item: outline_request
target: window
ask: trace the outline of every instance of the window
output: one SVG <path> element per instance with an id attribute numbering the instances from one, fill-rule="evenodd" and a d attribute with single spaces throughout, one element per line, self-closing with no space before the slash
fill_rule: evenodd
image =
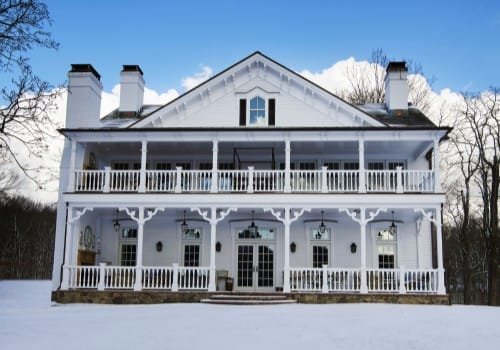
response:
<path id="1" fill-rule="evenodd" d="M 127 227 L 122 227 L 120 233 L 120 253 L 119 251 L 120 265 L 123 266 L 136 266 L 137 241 L 137 228 Z"/>
<path id="2" fill-rule="evenodd" d="M 328 265 L 328 255 L 329 257 L 328 251 L 328 247 L 326 246 L 317 245 L 313 245 L 313 268 L 320 268 L 324 266 L 322 265 Z"/>
<path id="3" fill-rule="evenodd" d="M 359 168 L 359 162 L 344 162 L 343 166 L 344 170 L 358 170 Z"/>
<path id="4" fill-rule="evenodd" d="M 265 105 L 265 101 L 262 97 L 256 96 L 250 100 L 249 117 L 249 121 L 248 125 L 255 126 L 266 126 L 267 122 Z"/>
<path id="5" fill-rule="evenodd" d="M 157 163 L 156 164 L 156 170 L 171 170 L 171 164 L 169 163 L 163 162 L 159 162 Z"/>
<path id="6" fill-rule="evenodd" d="M 190 170 L 191 168 L 191 164 L 188 162 L 177 162 L 176 165 L 176 167 L 182 167 L 182 170 Z"/>
<path id="7" fill-rule="evenodd" d="M 200 245 L 198 244 L 186 244 L 184 247 L 184 266 L 191 267 L 196 267 L 200 266 Z"/>
<path id="8" fill-rule="evenodd" d="M 379 230 L 376 237 L 377 243 L 378 267 L 384 269 L 390 269 L 395 268 L 396 264 L 397 238 L 397 233 L 391 231 L 387 229 Z"/>
<path id="9" fill-rule="evenodd" d="M 368 162 L 368 170 L 384 170 L 384 162 Z"/>
<path id="10" fill-rule="evenodd" d="M 183 239 L 186 240 L 199 240 L 201 237 L 201 229 L 196 229 L 190 228 L 192 229 L 187 229 L 183 234 Z"/>
<path id="11" fill-rule="evenodd" d="M 200 162 L 198 166 L 199 168 L 199 170 L 212 170 L 212 163 L 210 162 Z"/>
<path id="12" fill-rule="evenodd" d="M 218 168 L 220 170 L 234 170 L 234 164 L 232 163 L 227 163 L 223 162 L 225 163 L 219 163 Z"/>
<path id="13" fill-rule="evenodd" d="M 112 166 L 114 170 L 127 170 L 129 169 L 129 165 L 128 162 L 114 162 Z"/>
<path id="14" fill-rule="evenodd" d="M 324 165 L 325 166 L 327 167 L 327 170 L 338 170 L 340 169 L 340 165 L 339 162 L 325 162 Z"/>
<path id="15" fill-rule="evenodd" d="M 299 165 L 299 169 L 302 170 L 315 170 L 316 166 L 315 162 L 300 162 Z"/>
<path id="16" fill-rule="evenodd" d="M 402 167 L 402 169 L 405 169 L 405 162 L 403 161 L 390 161 L 392 162 L 388 162 L 388 169 L 391 170 L 396 170 L 397 167 Z"/>
<path id="17" fill-rule="evenodd" d="M 136 264 L 136 244 L 121 244 L 121 248 L 120 257 L 121 266 L 135 266 Z"/>
<path id="18" fill-rule="evenodd" d="M 271 228 L 267 228 L 259 227 L 257 232 L 253 232 L 249 229 L 245 229 L 239 230 L 237 235 L 239 240 L 240 239 L 251 239 L 270 240 L 274 240 L 275 238 L 275 230 Z"/>

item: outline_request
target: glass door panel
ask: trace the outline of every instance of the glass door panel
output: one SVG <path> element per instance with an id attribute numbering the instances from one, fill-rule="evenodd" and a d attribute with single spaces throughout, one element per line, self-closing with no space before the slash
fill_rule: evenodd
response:
<path id="1" fill-rule="evenodd" d="M 253 253 L 254 249 L 254 245 L 238 245 L 237 268 L 237 286 L 241 288 L 251 288 L 254 286 L 253 281 L 253 265 L 254 255 Z"/>
<path id="2" fill-rule="evenodd" d="M 258 245 L 258 287 L 274 287 L 274 251 L 271 247 L 263 245 Z"/>

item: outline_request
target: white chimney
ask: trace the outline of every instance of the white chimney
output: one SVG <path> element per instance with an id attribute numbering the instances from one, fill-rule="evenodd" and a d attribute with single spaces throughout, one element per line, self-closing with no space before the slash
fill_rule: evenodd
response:
<path id="1" fill-rule="evenodd" d="M 120 89 L 120 99 L 119 112 L 137 112 L 143 107 L 144 89 L 145 82 L 143 78 L 143 73 L 141 69 L 138 65 L 124 65 L 120 75 L 121 76 Z"/>
<path id="2" fill-rule="evenodd" d="M 102 86 L 99 73 L 95 70 L 93 66 L 89 64 L 72 64 L 71 69 L 68 73 L 68 92 L 66 118 L 66 128 L 92 128 L 100 126 L 100 114 Z"/>
<path id="3" fill-rule="evenodd" d="M 400 61 L 398 62 L 389 62 L 386 70 L 385 85 L 385 105 L 389 111 L 398 110 L 408 110 L 408 83 L 407 78 L 408 70 L 404 61 Z"/>

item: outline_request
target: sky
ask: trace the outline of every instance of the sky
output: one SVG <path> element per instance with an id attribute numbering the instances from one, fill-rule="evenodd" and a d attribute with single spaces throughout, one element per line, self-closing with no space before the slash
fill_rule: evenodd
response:
<path id="1" fill-rule="evenodd" d="M 426 75 L 435 78 L 434 89 L 450 88 L 455 91 L 482 91 L 493 85 L 500 86 L 500 1 L 388 1 L 270 1 L 254 0 L 250 2 L 224 0 L 198 1 L 146 1 L 120 0 L 98 1 L 94 0 L 76 1 L 48 0 L 47 4 L 53 21 L 50 31 L 61 46 L 57 52 L 36 48 L 30 55 L 35 70 L 54 85 L 64 84 L 71 63 L 91 63 L 101 74 L 105 91 L 110 91 L 119 81 L 119 74 L 122 64 L 139 64 L 143 70 L 147 86 L 157 91 L 166 91 L 171 88 L 181 91 L 186 89 L 183 79 L 194 74 L 214 74 L 252 53 L 258 50 L 294 70 L 318 72 L 352 56 L 357 60 L 368 59 L 373 49 L 382 48 L 391 59 L 410 59 L 421 64 Z"/>

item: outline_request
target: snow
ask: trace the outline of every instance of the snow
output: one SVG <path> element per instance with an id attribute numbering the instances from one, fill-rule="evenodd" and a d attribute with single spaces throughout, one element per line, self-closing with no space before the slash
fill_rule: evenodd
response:
<path id="1" fill-rule="evenodd" d="M 363 304 L 233 306 L 197 304 L 128 305 L 84 305 L 80 304 L 52 306 L 50 300 L 50 281 L 0 281 L 0 348 L 5 349 L 96 349 L 309 349 L 454 349 L 498 349 L 500 341 L 500 308 L 477 306 L 447 306 Z"/>

